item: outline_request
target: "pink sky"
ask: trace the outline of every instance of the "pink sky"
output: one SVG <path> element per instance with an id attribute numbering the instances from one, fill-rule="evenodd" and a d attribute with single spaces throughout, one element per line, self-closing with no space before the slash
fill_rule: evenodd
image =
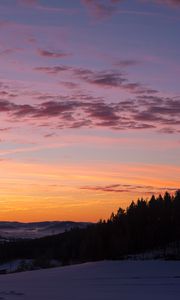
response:
<path id="1" fill-rule="evenodd" d="M 180 140 L 180 42 L 179 37 L 180 1 L 142 1 L 84 0 L 80 1 L 16 0 L 2 0 L 0 4 L 0 59 L 1 63 L 0 80 L 0 162 L 1 166 L 0 195 L 1 210 L 0 220 L 36 221 L 43 220 L 70 220 L 95 221 L 107 217 L 120 206 L 125 207 L 133 200 L 142 197 L 148 198 L 153 193 L 163 193 L 166 189 L 172 193 L 179 188 L 180 176 L 180 160 L 179 156 Z"/>

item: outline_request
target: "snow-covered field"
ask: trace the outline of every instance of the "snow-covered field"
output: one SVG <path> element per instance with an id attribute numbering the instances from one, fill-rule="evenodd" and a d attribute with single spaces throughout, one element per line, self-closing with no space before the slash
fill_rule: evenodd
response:
<path id="1" fill-rule="evenodd" d="M 0 299 L 8 300 L 12 299 L 41 300 L 113 300 L 119 299 L 126 300 L 180 300 L 180 262 L 160 261 L 127 261 L 117 262 L 105 261 L 103 262 L 91 263 L 51 269 L 4 275 L 0 275 Z"/>

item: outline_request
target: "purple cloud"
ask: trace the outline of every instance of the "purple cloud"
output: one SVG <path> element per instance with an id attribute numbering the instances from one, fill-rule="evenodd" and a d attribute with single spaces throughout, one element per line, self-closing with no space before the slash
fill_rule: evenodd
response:
<path id="1" fill-rule="evenodd" d="M 154 94 L 158 92 L 157 90 L 147 88 L 143 84 L 136 82 L 130 82 L 129 83 L 128 78 L 126 78 L 124 74 L 116 70 L 115 70 L 93 71 L 93 70 L 63 65 L 57 65 L 59 66 L 45 67 L 38 67 L 34 68 L 35 71 L 39 71 L 52 75 L 57 75 L 61 72 L 70 72 L 76 79 L 80 79 L 86 81 L 87 83 L 96 85 L 100 87 L 119 88 L 127 91 L 134 94 Z"/>
<path id="2" fill-rule="evenodd" d="M 39 49 L 37 50 L 39 55 L 44 57 L 51 58 L 65 58 L 71 55 L 70 53 L 62 51 L 50 51 L 42 49 Z"/>
<path id="3" fill-rule="evenodd" d="M 97 73 L 94 73 L 93 76 L 85 77 L 83 78 L 90 83 L 103 86 L 116 87 L 121 86 L 123 82 L 127 82 L 126 81 L 125 77 L 124 79 L 121 73 L 111 72 L 101 72 Z"/>
<path id="4" fill-rule="evenodd" d="M 178 188 L 164 187 L 160 188 L 153 186 L 139 185 L 121 184 L 111 184 L 113 185 L 99 186 L 84 186 L 79 188 L 85 190 L 94 191 L 107 192 L 107 193 L 111 192 L 115 193 L 119 193 L 140 192 L 145 190 L 146 192 L 146 193 L 150 194 L 156 192 L 156 193 L 164 191 L 176 191 L 177 189 Z"/>
<path id="5" fill-rule="evenodd" d="M 113 62 L 113 66 L 120 67 L 120 68 L 124 68 L 133 66 L 137 65 L 141 63 L 140 61 L 133 59 L 135 60 L 131 59 L 125 59 L 123 60 L 117 60 L 114 64 Z"/>
<path id="6" fill-rule="evenodd" d="M 13 128 L 11 127 L 3 127 L 5 128 L 0 128 L 0 132 L 6 132 L 11 130 Z"/>
<path id="7" fill-rule="evenodd" d="M 100 19 L 104 18 L 109 17 L 114 13 L 116 12 L 116 6 L 119 1 L 107 0 L 106 0 L 102 3 L 101 1 L 97 0 L 82 0 L 81 2 L 84 4 L 90 13 L 90 14 L 94 16 L 95 18 Z"/>
<path id="8" fill-rule="evenodd" d="M 19 104 L 18 97 L 8 85 L 0 83 L 0 113 L 7 115 L 9 121 L 13 122 L 17 121 L 32 121 L 41 126 L 45 119 L 52 120 L 55 127 L 60 128 L 100 127 L 110 128 L 116 130 L 144 130 L 153 129 L 163 133 L 178 133 L 180 125 L 180 100 L 178 97 L 174 98 L 162 97 L 156 95 L 157 91 L 146 89 L 142 84 L 131 83 L 120 73 L 111 71 L 94 71 L 87 69 L 77 68 L 63 65 L 52 67 L 40 67 L 36 69 L 52 75 L 56 75 L 61 72 L 69 72 L 74 75 L 76 79 L 80 78 L 88 83 L 96 85 L 100 87 L 117 88 L 129 90 L 134 94 L 132 99 L 112 101 L 107 101 L 101 97 L 96 97 L 80 92 L 76 89 L 69 95 L 38 94 L 31 96 L 39 102 L 36 104 Z M 74 83 L 72 82 L 70 86 Z"/>
<path id="9" fill-rule="evenodd" d="M 17 106 L 13 103 L 6 100 L 0 100 L 0 112 L 11 112 L 15 110 Z"/>
<path id="10" fill-rule="evenodd" d="M 12 54 L 21 49 L 17 49 L 13 48 L 15 49 L 9 48 L 5 49 L 4 50 L 0 52 L 0 55 L 7 55 Z"/>
<path id="11" fill-rule="evenodd" d="M 49 74 L 53 74 L 55 75 L 61 72 L 67 71 L 71 69 L 70 67 L 61 65 L 62 66 L 47 67 L 38 67 L 34 68 L 34 70 L 43 72 Z"/>

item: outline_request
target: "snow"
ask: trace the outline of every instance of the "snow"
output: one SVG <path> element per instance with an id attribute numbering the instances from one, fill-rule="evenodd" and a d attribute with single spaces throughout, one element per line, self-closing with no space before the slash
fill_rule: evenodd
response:
<path id="1" fill-rule="evenodd" d="M 136 300 L 180 300 L 180 262 L 164 261 L 102 261 L 104 262 L 89 263 L 64 267 L 4 275 L 0 275 L 0 299 L 9 300 L 13 299 L 40 300 L 75 300 L 111 300 L 118 299 L 127 300 L 131 299 Z"/>
<path id="2" fill-rule="evenodd" d="M 22 270 L 23 267 L 27 269 L 32 270 L 33 265 L 34 261 L 33 259 L 17 259 L 4 263 L 0 264 L 0 273 L 1 271 L 1 270 L 5 270 L 5 273 L 13 273 L 19 271 L 17 270 Z M 58 262 L 54 260 L 49 260 L 49 261 L 51 264 L 51 266 L 58 266 Z"/>

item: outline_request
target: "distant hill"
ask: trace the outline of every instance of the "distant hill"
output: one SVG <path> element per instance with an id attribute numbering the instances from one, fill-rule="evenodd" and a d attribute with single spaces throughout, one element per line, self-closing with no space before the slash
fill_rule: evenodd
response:
<path id="1" fill-rule="evenodd" d="M 0 224 L 0 236 L 3 238 L 38 238 L 51 235 L 62 233 L 76 227 L 80 228 L 84 228 L 91 223 L 85 222 L 61 221 L 55 221 L 35 222 L 27 223 L 15 222 L 1 221 Z"/>

